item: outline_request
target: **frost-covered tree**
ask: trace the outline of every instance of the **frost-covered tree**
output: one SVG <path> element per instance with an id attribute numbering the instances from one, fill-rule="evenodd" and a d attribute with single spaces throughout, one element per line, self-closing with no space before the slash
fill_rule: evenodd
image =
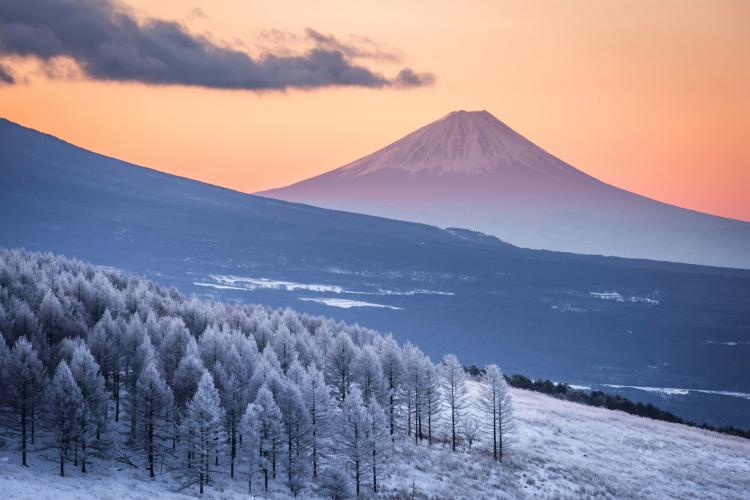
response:
<path id="1" fill-rule="evenodd" d="M 45 416 L 48 428 L 54 440 L 54 445 L 59 453 L 60 476 L 64 476 L 64 464 L 65 458 L 71 447 L 79 437 L 80 421 L 85 416 L 85 404 L 81 391 L 73 378 L 67 363 L 63 360 L 59 365 L 45 395 Z"/>
<path id="2" fill-rule="evenodd" d="M 286 374 L 287 370 L 297 358 L 296 347 L 296 342 L 289 329 L 286 325 L 280 325 L 273 338 L 272 344 L 281 368 L 282 373 Z"/>
<path id="3" fill-rule="evenodd" d="M 115 421 L 119 421 L 120 411 L 120 398 L 123 348 L 125 343 L 124 326 L 121 321 L 116 321 L 112 316 L 110 310 L 106 309 L 89 335 L 88 342 L 91 352 L 95 357 L 105 377 L 105 381 L 109 382 L 115 403 Z"/>
<path id="4" fill-rule="evenodd" d="M 438 371 L 426 355 L 423 360 L 422 375 L 423 373 L 423 385 L 422 398 L 423 412 L 427 425 L 427 435 L 428 443 L 432 445 L 434 433 L 433 432 L 441 414 L 441 406 L 442 402 L 441 395 L 441 380 Z"/>
<path id="5" fill-rule="evenodd" d="M 159 352 L 161 362 L 165 375 L 166 382 L 171 385 L 174 379 L 174 374 L 181 360 L 187 353 L 191 343 L 195 343 L 195 339 L 191 336 L 182 319 L 178 318 L 171 318 L 166 325 L 166 332 L 160 345 Z"/>
<path id="6" fill-rule="evenodd" d="M 390 446 L 389 433 L 387 421 L 384 411 L 376 399 L 373 396 L 367 404 L 367 409 L 369 425 L 367 432 L 367 442 L 369 465 L 371 475 L 373 492 L 378 494 L 378 478 L 382 476 L 391 447 Z"/>
<path id="7" fill-rule="evenodd" d="M 424 379 L 423 373 L 424 361 L 424 354 L 415 346 L 408 341 L 403 350 L 403 365 L 404 383 L 402 387 L 403 391 L 403 398 L 406 403 L 407 430 L 407 434 L 411 435 L 413 426 L 415 444 L 422 436 L 422 419 Z"/>
<path id="8" fill-rule="evenodd" d="M 287 473 L 287 480 L 290 485 L 298 483 L 300 476 L 304 475 L 308 461 L 308 431 L 310 422 L 308 412 L 298 387 L 293 383 L 287 382 L 281 391 L 278 405 L 282 415 L 284 439 L 286 450 L 285 465 Z"/>
<path id="9" fill-rule="evenodd" d="M 67 460 L 87 468 L 92 450 L 136 467 L 130 454 L 145 451 L 145 461 L 152 476 L 159 461 L 178 473 L 183 463 L 192 483 L 203 487 L 219 473 L 232 477 L 236 467 L 248 467 L 251 491 L 255 477 L 276 478 L 277 463 L 293 496 L 305 491 L 312 478 L 319 477 L 323 493 L 332 481 L 331 497 L 351 497 L 350 473 L 360 492 L 369 486 L 380 492 L 393 443 L 400 430 L 431 442 L 435 421 L 445 422 L 452 431 L 454 450 L 460 437 L 470 446 L 476 438 L 471 430 L 462 368 L 455 357 L 447 357 L 439 369 L 413 344 L 401 349 L 393 339 L 368 329 L 319 317 L 246 304 L 227 304 L 184 297 L 174 289 L 53 255 L 0 249 L 0 330 L 10 342 L 0 341 L 0 402 L 4 427 L 8 417 L 19 430 L 23 462 L 26 458 L 28 426 L 34 445 L 34 414 L 42 416 L 56 448 L 62 453 L 61 473 Z M 95 433 L 106 426 L 111 396 L 115 421 L 119 421 L 121 394 L 131 433 L 111 432 L 100 440 Z M 498 461 L 507 449 L 507 420 L 496 421 Z M 44 368 L 57 368 L 46 398 L 35 399 L 44 385 Z M 24 392 L 22 380 L 30 378 L 33 390 Z M 163 451 L 170 438 L 174 454 Z"/>
<path id="10" fill-rule="evenodd" d="M 242 361 L 234 346 L 229 344 L 221 361 L 217 362 L 214 368 L 217 383 L 226 417 L 226 427 L 229 438 L 230 472 L 230 477 L 234 479 L 235 463 L 237 452 L 240 420 L 247 404 L 247 386 L 246 371 L 242 369 Z"/>
<path id="11" fill-rule="evenodd" d="M 330 412 L 330 407 L 331 403 L 329 389 L 325 382 L 322 372 L 314 366 L 310 366 L 308 370 L 308 376 L 303 380 L 302 391 L 303 398 L 305 402 L 310 420 L 310 451 L 313 477 L 317 477 L 321 451 L 325 442 L 329 432 Z"/>
<path id="12" fill-rule="evenodd" d="M 336 337 L 329 351 L 327 363 L 330 383 L 333 385 L 334 395 L 341 405 L 346 401 L 347 394 L 353 381 L 354 362 L 357 354 L 356 348 L 348 334 L 342 331 Z"/>
<path id="13" fill-rule="evenodd" d="M 262 474 L 264 483 L 264 492 L 268 491 L 269 474 L 273 466 L 275 450 L 282 435 L 282 429 L 281 425 L 282 415 L 269 389 L 264 384 L 258 391 L 254 402 L 248 405 L 241 422 L 241 426 L 247 445 L 247 457 L 249 466 L 248 475 L 248 483 L 249 493 L 252 493 L 252 479 L 257 474 Z"/>
<path id="14" fill-rule="evenodd" d="M 167 437 L 173 404 L 173 397 L 172 392 L 155 366 L 152 354 L 146 362 L 146 366 L 141 372 L 138 378 L 135 389 L 137 405 L 136 406 L 139 416 L 138 420 L 140 424 L 137 431 L 137 436 L 142 444 L 146 455 L 147 467 L 150 477 L 155 477 L 155 458 L 161 449 L 160 443 Z"/>
<path id="15" fill-rule="evenodd" d="M 100 436 L 101 431 L 106 424 L 106 418 L 108 399 L 103 378 L 100 372 L 99 366 L 93 356 L 89 351 L 86 345 L 81 344 L 76 347 L 72 355 L 70 369 L 72 375 L 81 392 L 84 404 L 84 411 L 82 417 L 79 421 L 80 426 L 78 436 L 81 449 L 81 471 L 85 474 L 88 455 L 92 441 Z"/>
<path id="16" fill-rule="evenodd" d="M 486 365 L 485 373 L 482 379 L 477 406 L 481 412 L 492 437 L 493 449 L 493 457 L 495 461 L 501 461 L 508 444 L 508 439 L 514 428 L 512 404 L 509 388 L 502 372 L 495 364 Z"/>
<path id="17" fill-rule="evenodd" d="M 355 492 L 352 483 L 351 478 L 345 469 L 334 463 L 329 465 L 322 471 L 320 484 L 322 493 L 330 500 L 349 500 L 355 496 Z"/>
<path id="18" fill-rule="evenodd" d="M 401 383 L 403 370 L 402 355 L 401 349 L 390 336 L 384 342 L 381 355 L 381 364 L 388 393 L 387 397 L 388 401 L 387 407 L 389 427 L 389 431 L 393 440 L 395 438 L 396 422 L 396 410 L 398 403 L 398 396 L 401 391 Z"/>
<path id="19" fill-rule="evenodd" d="M 6 361 L 2 370 L 4 391 L 6 403 L 12 410 L 19 426 L 22 464 L 27 467 L 27 455 L 29 434 L 34 435 L 35 416 L 45 379 L 45 372 L 44 367 L 31 343 L 24 337 L 20 337 L 10 351 L 5 354 Z M 0 337 L 0 342 L 5 346 L 5 340 Z"/>
<path id="20" fill-rule="evenodd" d="M 464 438 L 469 451 L 471 451 L 474 444 L 479 438 L 480 434 L 480 428 L 479 421 L 469 412 L 463 412 L 459 418 L 459 427 L 461 436 Z"/>
<path id="21" fill-rule="evenodd" d="M 220 403 L 220 397 L 210 373 L 204 372 L 194 396 L 188 405 L 184 422 L 185 430 L 190 436 L 189 442 L 192 447 L 192 451 L 194 470 L 193 480 L 197 480 L 199 487 L 199 493 L 203 493 L 204 485 L 209 483 L 211 468 L 211 459 L 217 455 L 223 441 L 223 424 L 224 413 Z"/>
<path id="22" fill-rule="evenodd" d="M 379 359 L 372 346 L 366 346 L 358 352 L 354 365 L 354 379 L 359 386 L 362 393 L 363 401 L 368 402 L 373 398 L 382 403 L 384 398 L 385 386 L 383 375 L 383 370 Z"/>
<path id="23" fill-rule="evenodd" d="M 200 359 L 197 354 L 189 353 L 182 358 L 177 369 L 174 374 L 174 380 L 172 386 L 174 407 L 172 413 L 173 428 L 172 437 L 172 449 L 176 449 L 181 427 L 181 423 L 183 416 L 186 412 L 187 406 L 194 396 L 201 378 L 205 370 Z"/>
<path id="24" fill-rule="evenodd" d="M 65 320 L 65 314 L 62 306 L 55 293 L 51 290 L 47 290 L 43 298 L 39 308 L 39 317 L 41 321 L 41 325 L 45 334 L 48 346 L 52 347 L 60 340 L 59 335 L 62 326 Z"/>
<path id="25" fill-rule="evenodd" d="M 338 429 L 334 436 L 337 454 L 341 460 L 351 472 L 355 485 L 356 495 L 359 497 L 364 474 L 366 474 L 370 456 L 370 450 L 368 444 L 368 434 L 372 425 L 370 415 L 362 399 L 361 392 L 358 387 L 353 386 L 344 402 L 338 421 Z"/>
<path id="26" fill-rule="evenodd" d="M 442 381 L 442 391 L 444 399 L 444 403 L 449 413 L 449 423 L 451 430 L 451 447 L 454 452 L 457 446 L 460 429 L 460 420 L 462 415 L 468 404 L 468 397 L 464 371 L 456 356 L 452 354 L 446 354 L 443 359 L 443 363 L 440 368 L 440 372 Z"/>

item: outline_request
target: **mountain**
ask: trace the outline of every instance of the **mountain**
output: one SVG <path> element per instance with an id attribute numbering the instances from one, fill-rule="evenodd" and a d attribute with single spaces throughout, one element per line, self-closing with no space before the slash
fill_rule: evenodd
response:
<path id="1" fill-rule="evenodd" d="M 45 134 L 0 119 L 0 246 L 54 252 L 144 276 L 187 293 L 230 301 L 255 302 L 330 317 L 392 333 L 399 341 L 412 340 L 434 358 L 453 351 L 467 364 L 497 363 L 509 372 L 584 385 L 603 384 L 633 387 L 624 395 L 638 400 L 661 397 L 652 388 L 684 388 L 658 405 L 681 416 L 700 421 L 749 427 L 750 385 L 746 362 L 750 357 L 750 271 L 523 249 L 487 235 L 463 229 L 444 230 L 427 225 L 330 210 L 254 196 L 159 172 L 90 152 Z"/>
<path id="2" fill-rule="evenodd" d="M 485 111 L 472 112 L 456 111 L 369 155 L 337 169 L 286 187 L 257 193 L 266 197 L 447 227 L 452 226 L 464 227 L 495 235 L 508 242 L 524 247 L 743 268 L 750 268 L 750 223 L 709 215 L 659 202 L 606 184 L 580 171 L 540 148 Z"/>

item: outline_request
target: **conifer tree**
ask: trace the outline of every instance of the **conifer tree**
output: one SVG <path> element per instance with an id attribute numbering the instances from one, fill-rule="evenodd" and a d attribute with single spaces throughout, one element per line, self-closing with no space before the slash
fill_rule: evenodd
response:
<path id="1" fill-rule="evenodd" d="M 507 383 L 501 370 L 496 365 L 492 364 L 486 367 L 481 386 L 477 406 L 482 413 L 492 438 L 494 460 L 502 462 L 503 455 L 507 450 L 509 437 L 514 429 L 511 395 Z"/>
<path id="2" fill-rule="evenodd" d="M 45 379 L 45 372 L 44 367 L 31 343 L 24 337 L 19 337 L 11 351 L 7 353 L 3 371 L 3 385 L 5 389 L 6 402 L 12 409 L 16 416 L 20 432 L 22 465 L 27 466 L 27 457 L 29 434 L 34 435 L 35 415 Z M 5 340 L 0 340 L 5 346 Z"/>
<path id="3" fill-rule="evenodd" d="M 45 395 L 45 416 L 47 420 L 47 426 L 50 431 L 59 454 L 60 476 L 64 476 L 64 463 L 66 455 L 79 436 L 80 420 L 85 416 L 85 404 L 81 391 L 73 378 L 67 363 L 63 360 L 59 364 Z"/>
<path id="4" fill-rule="evenodd" d="M 81 448 L 81 470 L 85 474 L 87 460 L 90 446 L 94 438 L 98 438 L 106 422 L 107 403 L 108 399 L 103 378 L 100 373 L 99 366 L 93 356 L 85 345 L 80 345 L 75 348 L 71 360 L 70 371 L 80 390 L 84 403 L 84 414 L 80 420 L 79 437 Z"/>
<path id="5" fill-rule="evenodd" d="M 150 477 L 155 477 L 155 458 L 160 449 L 160 443 L 165 439 L 173 405 L 173 394 L 154 365 L 154 361 L 151 357 L 137 379 L 136 389 L 137 409 L 139 415 L 139 421 L 138 434 L 139 440 L 143 445 L 147 460 L 147 467 Z"/>
<path id="6" fill-rule="evenodd" d="M 191 443 L 194 447 L 194 455 L 195 473 L 194 477 L 199 484 L 199 493 L 203 493 L 205 484 L 209 483 L 211 468 L 211 459 L 217 454 L 223 440 L 223 424 L 224 413 L 220 403 L 220 397 L 211 375 L 206 371 L 202 376 L 195 394 L 187 408 L 185 424 L 187 432 L 191 434 Z"/>
<path id="7" fill-rule="evenodd" d="M 451 429 L 451 447 L 454 452 L 457 446 L 460 429 L 460 420 L 464 411 L 467 406 L 467 390 L 465 382 L 465 374 L 463 368 L 454 354 L 446 354 L 443 359 L 443 363 L 440 368 L 442 381 L 442 390 L 444 397 L 444 401 L 449 413 L 449 421 Z"/>
<path id="8" fill-rule="evenodd" d="M 274 400 L 269 389 L 264 385 L 259 389 L 254 402 L 248 405 L 242 420 L 241 427 L 248 446 L 248 462 L 250 466 L 248 473 L 248 482 L 249 492 L 252 493 L 252 479 L 256 473 L 262 474 L 264 482 L 264 492 L 268 491 L 269 474 L 272 467 L 273 456 L 276 448 L 276 443 L 280 440 L 282 432 L 281 424 L 282 418 L 281 412 Z"/>

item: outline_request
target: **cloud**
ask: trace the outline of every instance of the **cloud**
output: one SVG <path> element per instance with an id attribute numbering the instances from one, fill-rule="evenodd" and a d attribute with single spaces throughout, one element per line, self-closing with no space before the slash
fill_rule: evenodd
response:
<path id="1" fill-rule="evenodd" d="M 406 88 L 411 87 L 424 86 L 433 85 L 435 77 L 430 73 L 417 73 L 408 67 L 401 70 L 392 83 L 397 86 Z"/>
<path id="2" fill-rule="evenodd" d="M 200 8 L 198 7 L 194 7 L 188 14 L 188 18 L 193 19 L 204 19 L 208 17 L 204 11 Z"/>
<path id="3" fill-rule="evenodd" d="M 306 36 L 315 43 L 316 47 L 325 50 L 338 51 L 350 58 L 357 58 L 377 60 L 387 62 L 400 62 L 404 59 L 402 53 L 396 49 L 382 44 L 378 44 L 366 37 L 361 37 L 351 36 L 347 43 L 343 43 L 332 35 L 326 35 L 309 28 L 306 31 Z"/>
<path id="4" fill-rule="evenodd" d="M 5 65 L 0 64 L 0 85 L 7 84 L 11 84 L 15 83 L 15 79 L 9 69 Z"/>
<path id="5" fill-rule="evenodd" d="M 126 7 L 114 0 L 1 0 L 0 5 L 0 55 L 36 58 L 46 64 L 53 64 L 55 58 L 69 58 L 75 61 L 83 74 L 90 79 L 164 85 L 171 84 L 223 89 L 276 90 L 291 88 L 305 89 L 330 86 L 396 87 L 414 87 L 431 83 L 434 77 L 414 73 L 411 69 L 405 68 L 394 78 L 388 78 L 366 67 L 352 62 L 355 57 L 376 57 L 375 44 L 346 45 L 331 36 L 311 31 L 319 38 L 314 47 L 301 54 L 281 53 L 268 53 L 258 57 L 221 45 L 205 36 L 190 33 L 179 23 L 153 19 L 138 20 Z"/>

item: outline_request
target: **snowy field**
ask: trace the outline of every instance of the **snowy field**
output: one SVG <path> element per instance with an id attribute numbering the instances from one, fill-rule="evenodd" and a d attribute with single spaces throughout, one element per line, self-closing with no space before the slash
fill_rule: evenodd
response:
<path id="1" fill-rule="evenodd" d="M 623 413 L 557 400 L 542 394 L 513 389 L 515 412 L 519 426 L 513 453 L 501 466 L 494 467 L 491 458 L 476 450 L 470 455 L 463 452 L 452 453 L 442 445 L 398 443 L 404 460 L 393 464 L 385 483 L 384 497 L 391 498 L 549 498 L 698 498 L 733 499 L 747 498 L 750 491 L 750 441 L 679 425 L 642 418 Z M 85 479 L 76 468 L 69 467 L 65 478 L 56 477 L 56 464 L 34 455 L 29 469 L 18 466 L 18 456 L 3 449 L 0 453 L 0 496 L 9 499 L 87 499 L 196 498 L 196 493 L 191 488 L 178 492 L 165 473 L 155 481 L 147 481 L 143 470 L 96 463 Z M 223 479 L 205 492 L 204 499 L 248 498 L 243 479 Z M 280 486 L 274 498 L 287 498 Z"/>

